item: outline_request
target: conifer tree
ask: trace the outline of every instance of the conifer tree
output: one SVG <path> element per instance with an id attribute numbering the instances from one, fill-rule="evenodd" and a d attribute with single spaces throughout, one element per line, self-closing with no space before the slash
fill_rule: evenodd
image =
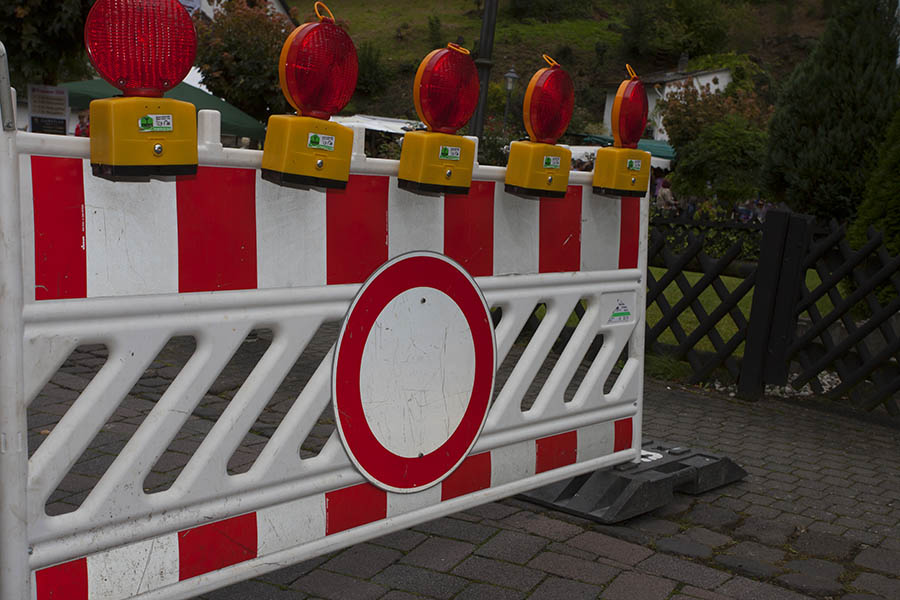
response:
<path id="1" fill-rule="evenodd" d="M 862 246 L 866 240 L 866 231 L 870 225 L 884 235 L 884 240 L 889 253 L 895 256 L 900 255 L 900 109 L 895 114 L 887 133 L 886 138 L 880 149 L 877 166 L 868 179 L 864 200 L 850 229 L 851 240 L 856 247 Z"/>
<path id="2" fill-rule="evenodd" d="M 898 0 L 845 0 L 830 19 L 819 44 L 791 75 L 784 88 L 771 121 L 767 162 L 768 182 L 776 197 L 785 200 L 793 209 L 827 218 L 847 219 L 853 216 L 863 197 L 867 176 L 876 165 L 876 153 L 891 118 L 900 105 L 900 72 L 897 67 L 898 38 L 896 10 Z"/>

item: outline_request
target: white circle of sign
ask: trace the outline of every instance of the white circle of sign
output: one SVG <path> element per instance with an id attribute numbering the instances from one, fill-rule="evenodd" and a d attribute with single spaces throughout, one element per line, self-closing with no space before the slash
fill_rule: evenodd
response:
<path id="1" fill-rule="evenodd" d="M 429 488 L 451 473 L 469 453 L 483 425 L 492 393 L 496 363 L 496 344 L 489 309 L 473 279 L 458 264 L 437 253 L 418 252 L 401 256 L 383 265 L 362 285 L 345 318 L 337 341 L 332 376 L 332 388 L 338 432 L 351 460 L 372 483 L 386 490 L 408 492 Z"/>

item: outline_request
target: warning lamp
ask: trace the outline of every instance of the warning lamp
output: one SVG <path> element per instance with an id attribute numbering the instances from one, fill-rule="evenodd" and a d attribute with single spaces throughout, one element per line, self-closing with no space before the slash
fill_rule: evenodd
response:
<path id="1" fill-rule="evenodd" d="M 630 65 L 626 65 L 630 78 L 620 83 L 612 109 L 611 120 L 614 143 L 612 147 L 600 148 L 596 153 L 594 166 L 593 191 L 598 194 L 639 197 L 644 196 L 648 189 L 651 154 L 636 148 L 646 126 L 648 111 L 648 102 L 643 84 Z"/>
<path id="2" fill-rule="evenodd" d="M 196 174 L 198 162 L 196 112 L 194 104 L 163 97 L 163 93 L 180 83 L 193 65 L 196 51 L 196 36 L 190 15 L 178 0 L 97 0 L 89 12 L 85 25 L 85 43 L 91 62 L 102 77 L 122 92 L 122 96 L 95 100 L 90 103 L 90 140 L 92 173 L 96 176 L 113 180 L 124 178 Z"/>
<path id="3" fill-rule="evenodd" d="M 550 197 L 565 197 L 571 161 L 571 150 L 554 145 L 567 128 L 573 112 L 574 102 L 574 88 L 570 77 L 555 60 L 545 54 L 543 58 L 549 66 L 538 70 L 531 79 L 525 94 L 523 113 L 526 130 L 529 135 L 529 141 L 515 141 L 511 143 L 505 179 L 505 190 L 509 193 L 525 196 Z"/>
<path id="4" fill-rule="evenodd" d="M 297 111 L 297 115 L 274 115 L 269 118 L 262 161 L 262 178 L 277 184 L 292 187 L 314 186 L 344 189 L 348 182 L 353 138 L 352 129 L 328 120 L 348 103 L 356 87 L 358 68 L 356 49 L 348 34 L 335 24 L 334 15 L 321 1 L 313 5 L 319 21 L 301 25 L 290 34 L 283 45 L 278 64 L 281 89 L 291 106 Z"/>
<path id="5" fill-rule="evenodd" d="M 477 70 L 468 50 L 451 42 L 447 47 L 435 50 L 428 54 L 419 65 L 414 82 L 414 103 L 419 117 L 426 125 L 428 131 L 415 131 L 406 133 L 403 140 L 398 175 L 398 185 L 405 190 L 423 193 L 449 193 L 466 194 L 470 186 L 475 155 L 475 142 L 455 133 L 470 120 L 477 104 L 479 95 L 479 83 Z"/>

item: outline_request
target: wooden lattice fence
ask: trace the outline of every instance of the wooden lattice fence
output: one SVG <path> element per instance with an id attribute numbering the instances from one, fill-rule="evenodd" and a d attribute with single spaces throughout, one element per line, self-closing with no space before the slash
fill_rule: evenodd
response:
<path id="1" fill-rule="evenodd" d="M 763 225 L 722 225 L 659 219 L 652 222 L 649 247 L 648 312 L 647 335 L 647 348 L 651 352 L 673 356 L 690 364 L 694 383 L 713 378 L 717 369 L 726 369 L 738 383 L 738 390 L 744 397 L 759 397 L 767 384 L 790 385 L 798 389 L 809 383 L 813 391 L 869 411 L 882 407 L 891 415 L 900 416 L 897 404 L 900 384 L 900 257 L 889 256 L 879 233 L 870 232 L 868 242 L 858 250 L 851 249 L 844 227 L 835 224 L 819 229 L 809 217 L 772 211 Z M 826 390 L 819 379 L 826 372 L 840 383 Z"/>

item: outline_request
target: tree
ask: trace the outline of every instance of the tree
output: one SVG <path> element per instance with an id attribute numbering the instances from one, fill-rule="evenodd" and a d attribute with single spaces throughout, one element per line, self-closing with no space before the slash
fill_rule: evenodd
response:
<path id="1" fill-rule="evenodd" d="M 674 190 L 680 195 L 703 197 L 715 196 L 720 206 L 729 209 L 735 204 L 756 197 L 761 189 L 761 171 L 764 164 L 767 132 L 738 114 L 730 114 L 702 129 L 699 135 L 679 151 L 676 169 L 672 177 Z"/>
<path id="2" fill-rule="evenodd" d="M 0 37 L 9 54 L 9 63 L 12 85 L 22 93 L 28 83 L 54 85 L 62 81 L 85 78 L 91 71 L 83 41 L 84 24 L 91 5 L 91 0 L 7 0 L 0 3 Z"/>
<path id="3" fill-rule="evenodd" d="M 202 75 L 202 82 L 211 92 L 259 120 L 266 123 L 269 115 L 288 112 L 289 106 L 281 91 L 278 74 L 278 60 L 285 40 L 294 27 L 289 19 L 271 9 L 267 3 L 250 4 L 245 0 L 227 0 L 216 7 L 214 20 L 210 21 L 198 13 L 194 18 L 198 39 L 196 64 Z"/>
<path id="4" fill-rule="evenodd" d="M 900 76 L 896 64 L 898 43 L 896 17 L 897 0 L 847 0 L 836 10 L 816 48 L 794 71 L 785 86 L 770 125 L 767 170 L 768 183 L 773 192 L 796 210 L 842 221 L 854 215 L 864 193 L 867 174 L 875 167 L 875 153 L 890 119 L 900 105 Z"/>
<path id="5" fill-rule="evenodd" d="M 860 205 L 856 218 L 850 228 L 850 237 L 855 246 L 862 246 L 867 238 L 866 233 L 869 226 L 882 233 L 888 250 L 894 256 L 900 255 L 900 109 L 893 117 L 884 142 L 879 149 L 877 166 L 868 179 L 866 186 L 864 200 Z"/>
<path id="6" fill-rule="evenodd" d="M 663 118 L 663 126 L 677 155 L 691 142 L 698 137 L 705 128 L 728 115 L 739 115 L 750 125 L 760 128 L 766 127 L 771 116 L 772 109 L 755 90 L 731 86 L 726 91 L 712 90 L 710 85 L 696 86 L 691 78 L 683 82 L 674 84 L 672 91 L 666 94 L 665 98 L 657 102 L 657 107 Z"/>
<path id="7" fill-rule="evenodd" d="M 677 57 L 683 53 L 693 56 L 718 52 L 724 48 L 728 38 L 730 10 L 718 0 L 634 0 L 628 3 L 625 15 L 625 27 L 622 38 L 623 46 L 628 54 L 649 57 Z"/>

